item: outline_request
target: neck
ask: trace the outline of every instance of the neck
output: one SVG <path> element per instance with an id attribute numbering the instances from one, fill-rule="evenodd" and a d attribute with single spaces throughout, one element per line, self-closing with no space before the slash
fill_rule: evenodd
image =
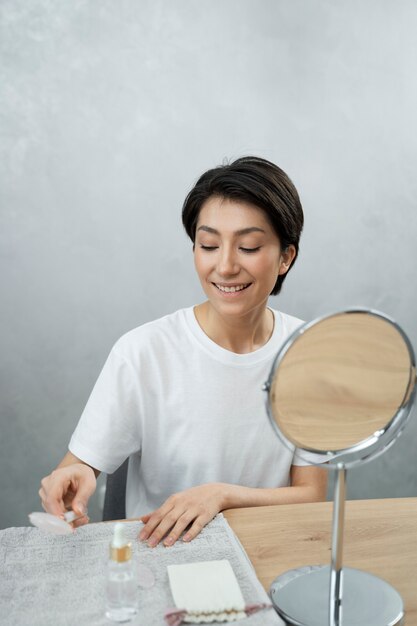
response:
<path id="1" fill-rule="evenodd" d="M 262 306 L 242 316 L 226 315 L 222 315 L 212 307 L 209 301 L 195 307 L 194 312 L 197 320 L 201 328 L 210 339 L 222 347 L 235 353 L 243 354 L 252 352 L 262 347 L 271 337 L 274 327 L 274 316 L 271 310 L 267 308 L 266 303 Z"/>

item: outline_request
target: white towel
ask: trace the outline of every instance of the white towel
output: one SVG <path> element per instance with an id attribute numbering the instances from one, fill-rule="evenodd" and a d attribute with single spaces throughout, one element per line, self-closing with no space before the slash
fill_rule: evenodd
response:
<path id="1" fill-rule="evenodd" d="M 171 590 L 177 611 L 170 613 L 172 619 L 167 621 L 172 624 L 178 624 L 182 622 L 201 623 L 207 623 L 215 621 L 232 622 L 246 617 L 244 598 L 233 570 L 228 560 L 218 560 L 167 566 L 168 573 Z"/>

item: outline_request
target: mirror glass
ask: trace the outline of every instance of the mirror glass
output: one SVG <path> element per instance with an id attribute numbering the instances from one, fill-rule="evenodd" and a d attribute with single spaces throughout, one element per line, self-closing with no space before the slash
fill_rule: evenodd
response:
<path id="1" fill-rule="evenodd" d="M 269 415 L 283 435 L 297 447 L 318 452 L 346 450 L 369 439 L 381 436 L 394 417 L 409 400 L 415 384 L 415 370 L 412 349 L 405 336 L 396 324 L 381 314 L 369 311 L 349 311 L 336 314 L 306 325 L 287 341 L 276 358 L 269 381 Z"/>

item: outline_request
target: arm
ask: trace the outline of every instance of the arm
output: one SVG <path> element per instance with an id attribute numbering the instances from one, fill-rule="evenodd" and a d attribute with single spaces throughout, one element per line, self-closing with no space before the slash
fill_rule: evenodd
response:
<path id="1" fill-rule="evenodd" d="M 237 485 L 224 485 L 223 491 L 225 499 L 222 509 L 281 504 L 288 504 L 308 502 L 324 501 L 326 496 L 327 480 L 327 470 L 313 466 L 298 466 L 292 465 L 290 475 L 291 486 L 287 487 L 265 489 L 257 488 L 250 488 Z"/>
<path id="2" fill-rule="evenodd" d="M 79 463 L 88 466 L 86 467 L 91 467 L 94 473 L 96 478 L 101 474 L 100 470 L 98 470 L 89 465 L 77 457 L 69 451 L 68 451 L 64 457 L 58 465 L 56 469 L 67 467 L 70 465 L 77 464 Z"/>
<path id="3" fill-rule="evenodd" d="M 89 521 L 87 514 L 87 508 L 88 500 L 94 492 L 96 487 L 96 478 L 100 472 L 87 464 L 70 452 L 68 452 L 53 472 L 49 475 L 42 479 L 39 494 L 44 510 L 62 518 L 66 510 L 73 509 L 76 513 L 82 517 L 72 524 L 78 526 L 85 524 Z"/>
<path id="4" fill-rule="evenodd" d="M 308 466 L 293 466 L 290 473 L 291 487 L 273 488 L 254 488 L 222 483 L 210 483 L 192 488 L 172 496 L 157 510 L 141 518 L 145 525 L 138 537 L 142 540 L 148 540 L 149 546 L 154 547 L 165 537 L 164 544 L 171 545 L 176 541 L 187 526 L 191 526 L 182 539 L 188 541 L 192 540 L 215 515 L 222 510 L 232 508 L 321 501 L 325 499 L 327 480 L 327 471 L 321 468 Z"/>

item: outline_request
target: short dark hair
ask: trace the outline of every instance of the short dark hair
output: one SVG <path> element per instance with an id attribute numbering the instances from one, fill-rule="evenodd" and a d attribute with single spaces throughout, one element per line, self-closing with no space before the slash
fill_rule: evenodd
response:
<path id="1" fill-rule="evenodd" d="M 299 242 L 303 226 L 304 219 L 302 207 L 297 190 L 292 182 L 285 172 L 273 163 L 260 157 L 249 156 L 240 158 L 229 164 L 225 164 L 209 170 L 200 177 L 185 199 L 182 210 L 182 222 L 187 233 L 194 244 L 199 213 L 205 201 L 214 196 L 243 201 L 252 204 L 263 211 L 278 237 L 283 251 L 291 244 L 295 247 L 296 253 L 292 265 L 298 254 Z M 277 295 L 287 274 L 279 275 L 271 295 Z"/>

